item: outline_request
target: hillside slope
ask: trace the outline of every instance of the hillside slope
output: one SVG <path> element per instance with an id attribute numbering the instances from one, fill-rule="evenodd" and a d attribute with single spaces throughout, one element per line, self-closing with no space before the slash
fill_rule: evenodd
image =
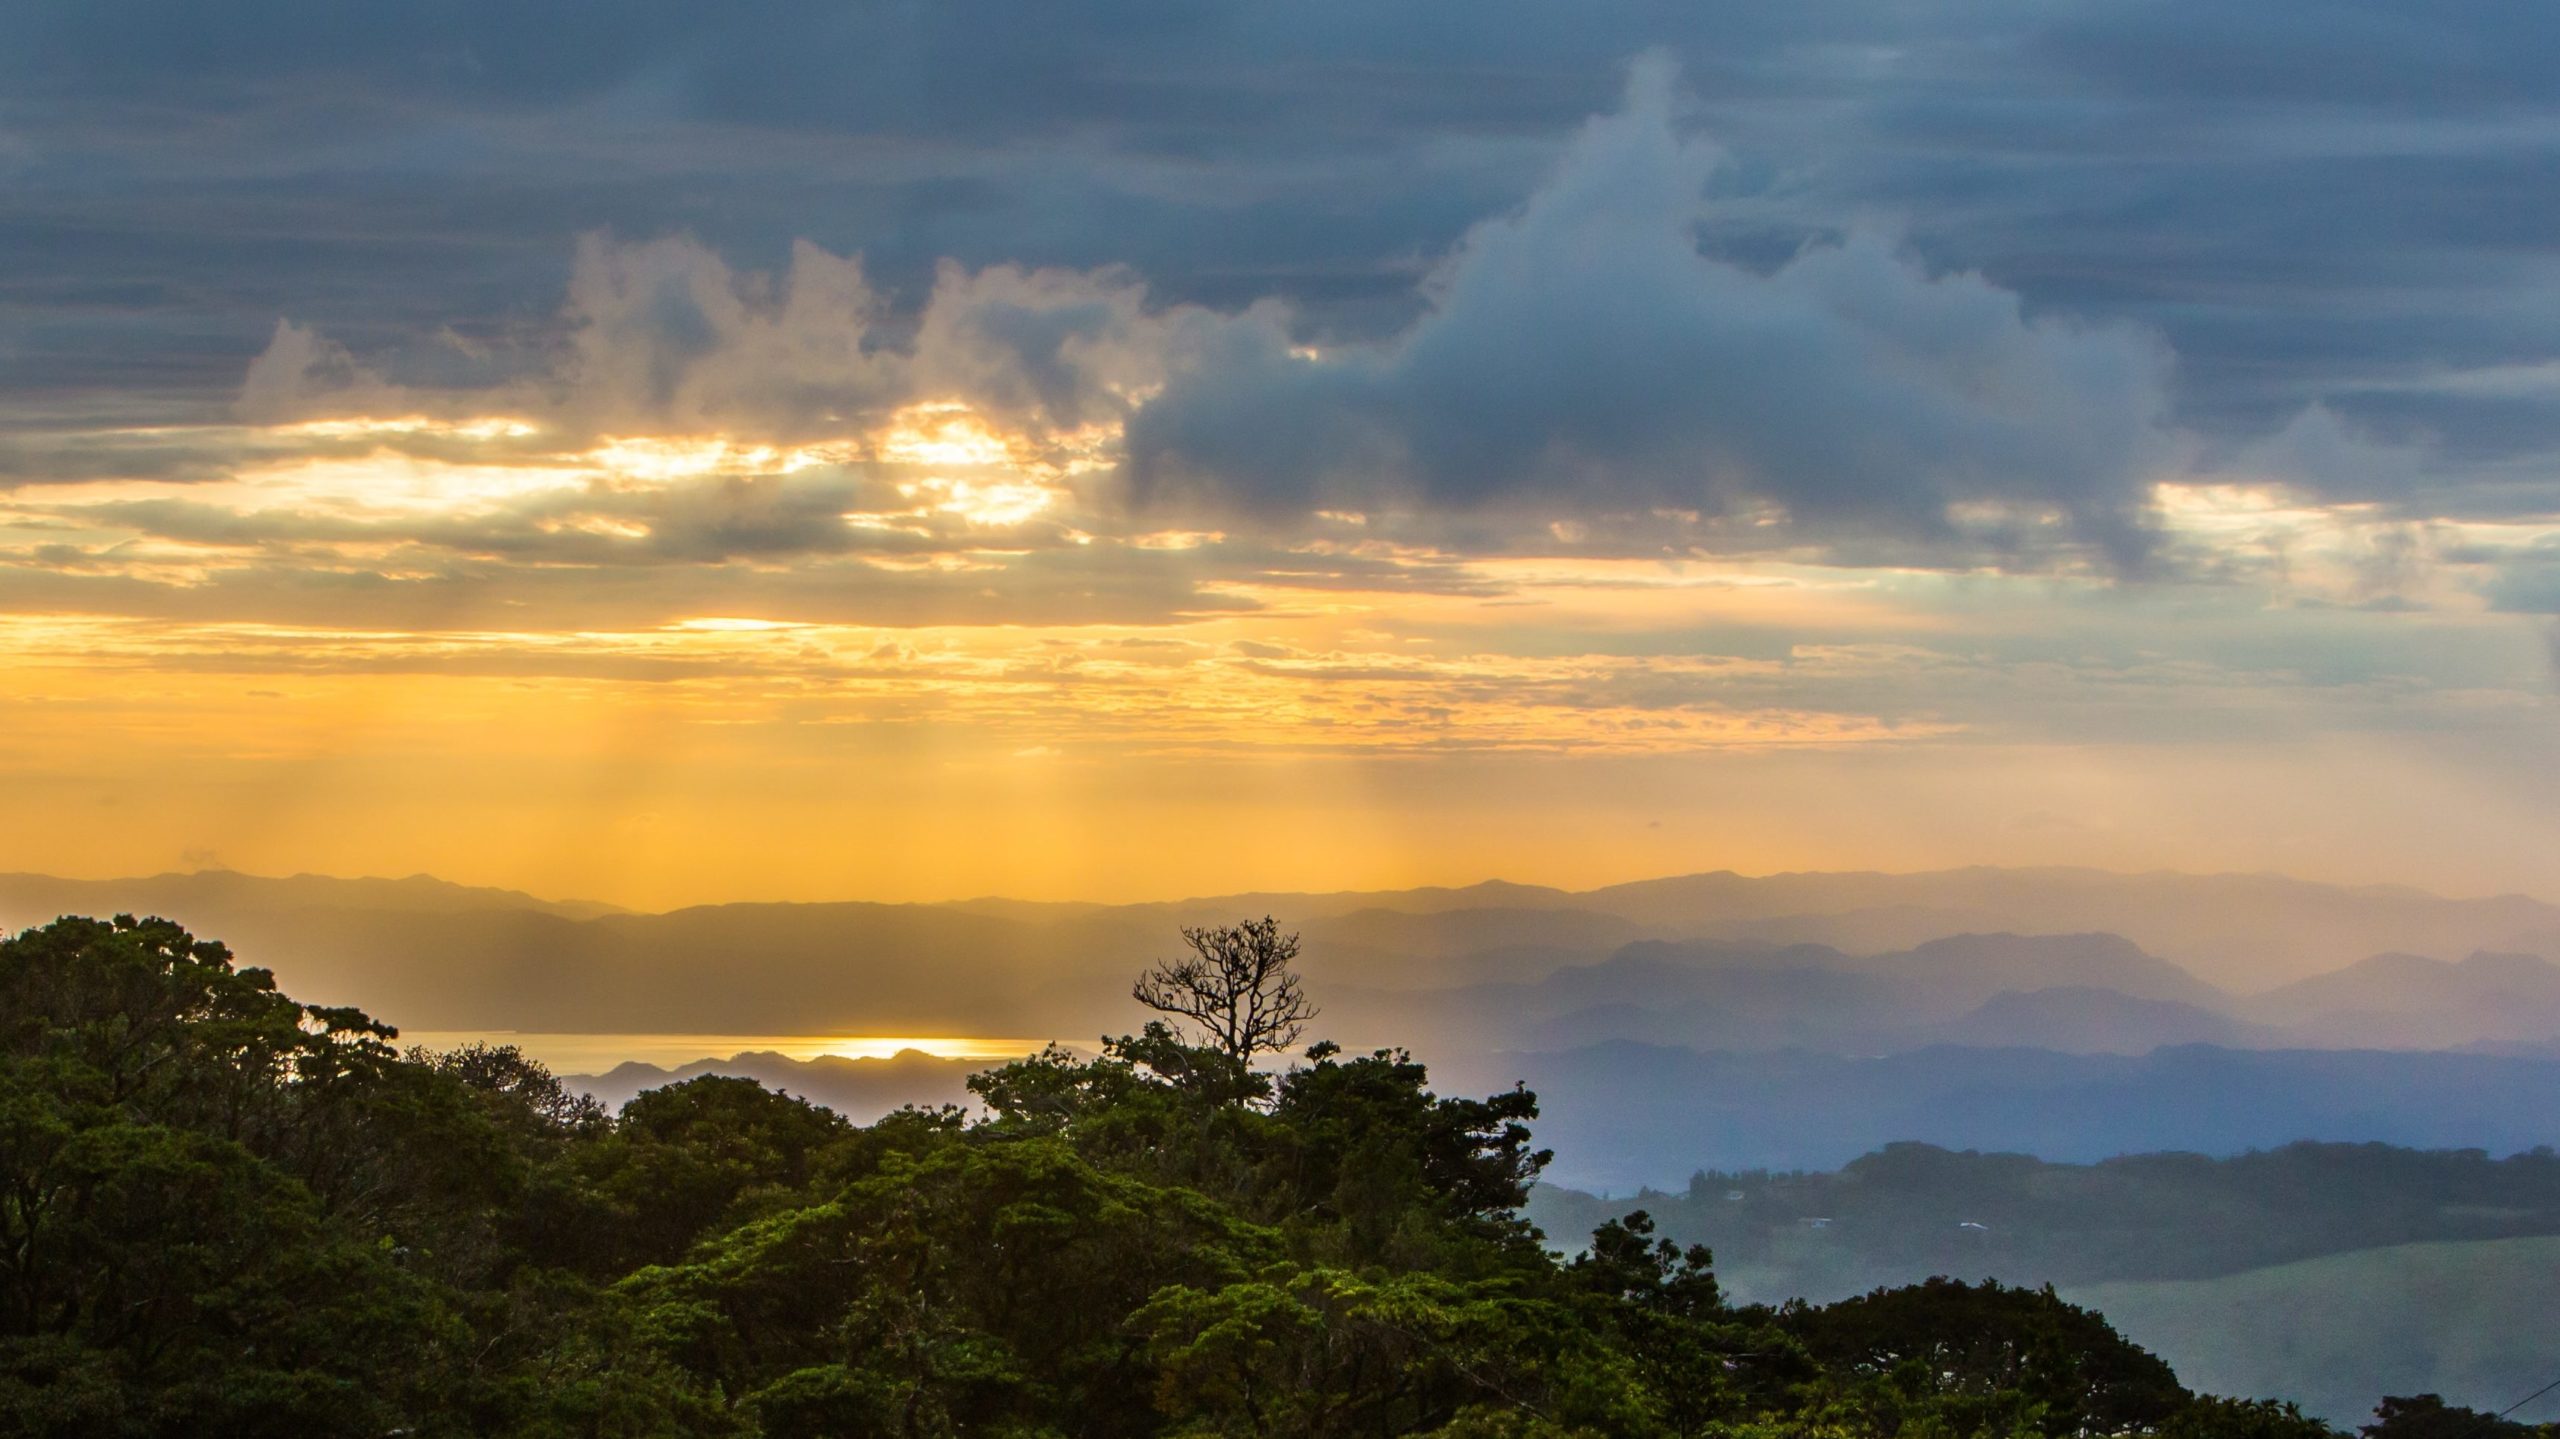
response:
<path id="1" fill-rule="evenodd" d="M 1753 1054 L 1616 1043 L 1568 1051 L 1470 1056 L 1434 1068 L 1468 1088 L 1499 1088 L 1523 1080 L 1541 1099 L 1541 1132 L 1558 1152 L 1548 1177 L 1561 1185 L 1617 1191 L 1682 1184 L 1694 1168 L 1832 1169 L 1899 1139 L 1957 1149 L 2012 1150 L 2058 1161 L 2091 1162 L 2122 1154 L 2178 1150 L 2227 1155 L 2309 1139 L 2517 1152 L 2548 1141 L 2560 1116 L 2560 1062 L 2479 1055 L 2367 1051 L 2253 1051 L 2182 1045 L 2141 1056 L 2073 1055 L 2030 1049 L 1931 1048 L 1871 1059 L 1794 1051 Z"/>
<path id="2" fill-rule="evenodd" d="M 2458 1404 L 2496 1412 L 2560 1375 L 2560 1343 L 2555 1343 L 2551 1318 L 2560 1302 L 2560 1237 L 2405 1245 L 2354 1252 L 2205 1280 L 2106 1284 L 2064 1289 L 2066 1299 L 2102 1309 L 2124 1334 L 2167 1359 L 2187 1382 L 2216 1393 L 2295 1399 L 2307 1411 L 2348 1427 L 2367 1419 L 2376 1394 L 2438 1393 Z M 2560 1391 L 2516 1413 L 2519 1420 L 2546 1422 L 2560 1417 Z"/>

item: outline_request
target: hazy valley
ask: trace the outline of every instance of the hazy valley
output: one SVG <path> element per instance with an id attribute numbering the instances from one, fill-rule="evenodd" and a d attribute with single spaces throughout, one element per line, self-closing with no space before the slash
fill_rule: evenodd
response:
<path id="1" fill-rule="evenodd" d="M 2416 1202 L 2406 1175 L 2352 1174 L 2359 1149 L 2314 1190 L 2379 1204 L 2321 1228 L 2282 1210 L 2302 1166 L 2207 1169 L 2117 1157 L 2172 1152 L 2234 1157 L 2310 1141 L 2506 1154 L 2546 1145 L 2560 1121 L 2560 910 L 2520 898 L 2462 900 L 2253 877 L 1965 870 L 1933 875 L 1699 876 L 1576 893 L 1505 884 L 1396 893 L 1236 895 L 1160 904 L 738 904 L 647 914 L 439 883 L 191 874 L 112 883 L 0 877 L 0 923 L 18 927 L 81 909 L 172 913 L 272 966 L 287 989 L 436 1031 L 575 1034 L 579 1053 L 684 1056 L 610 1063 L 565 1078 L 610 1106 L 702 1074 L 744 1076 L 867 1123 L 906 1106 L 973 1105 L 967 1081 L 990 1061 L 898 1051 L 896 1037 L 1040 1036 L 1083 1049 L 1134 1024 L 1125 979 L 1181 926 L 1270 912 L 1298 924 L 1321 1033 L 1349 1045 L 1411 1048 L 1444 1092 L 1492 1093 L 1523 1083 L 1539 1096 L 1538 1139 L 1556 1151 L 1530 1213 L 1560 1239 L 1642 1206 L 1678 1241 L 1710 1243 L 1735 1294 L 1825 1300 L 1944 1272 L 2098 1294 L 2168 1352 L 2214 1352 L 2222 1373 L 2347 1422 L 2353 1370 L 2377 1354 L 2332 1332 L 2322 1358 L 2229 1352 L 2196 1285 L 2298 1286 L 2354 1255 L 2414 1273 L 2516 1236 L 2560 1236 L 2560 1182 L 2539 1162 L 2523 1197 Z M 2400 1354 L 2436 1387 L 2480 1401 L 2516 1366 L 2461 1358 L 2449 1340 Z M 2071 1193 L 2094 1203 L 2165 1174 L 2099 1249 L 2076 1235 Z M 687 1043 L 686 1034 L 789 1037 L 791 1053 Z M 829 1035 L 865 1038 L 864 1058 L 812 1052 Z M 2483 1173 L 2416 1154 L 2419 1170 Z"/>

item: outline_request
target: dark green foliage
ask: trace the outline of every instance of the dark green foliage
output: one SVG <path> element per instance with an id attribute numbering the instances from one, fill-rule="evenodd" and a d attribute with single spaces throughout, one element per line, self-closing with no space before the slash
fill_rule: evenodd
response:
<path id="1" fill-rule="evenodd" d="M 2387 1396 L 2376 1407 L 2374 1422 L 2361 1426 L 2358 1432 L 2365 1439 L 2528 1439 L 2548 1431 L 2462 1406 L 2448 1404 L 2436 1393 L 2413 1396 Z"/>
<path id="2" fill-rule="evenodd" d="M 1191 954 L 1154 964 L 1132 987 L 1132 998 L 1172 1022 L 1189 1045 L 1224 1056 L 1232 1073 L 1245 1074 L 1258 1054 L 1283 1054 L 1295 1045 L 1317 1013 L 1292 967 L 1300 945 L 1297 933 L 1281 934 L 1276 920 L 1268 916 L 1227 926 L 1185 927 L 1180 933 Z"/>
<path id="3" fill-rule="evenodd" d="M 2063 1285 L 2210 1277 L 2336 1253 L 2428 1240 L 2485 1239 L 2560 1233 L 2560 1156 L 2546 1149 L 2494 1160 L 2481 1151 L 2419 1151 L 2382 1144 L 2303 1143 L 2223 1159 L 2188 1153 L 2129 1156 L 2088 1165 L 2047 1163 L 2026 1155 L 1951 1151 L 1918 1143 L 1896 1143 L 1831 1173 L 1700 1173 L 1683 1192 L 1612 1201 L 1546 1188 L 1534 1195 L 1530 1210 L 1552 1232 L 1575 1235 L 1628 1208 L 1643 1208 L 1678 1242 L 1712 1245 L 1733 1288 L 1747 1294 L 1841 1296 L 1948 1272 Z"/>
<path id="4" fill-rule="evenodd" d="M 1822 1308 L 1797 1308 L 1787 1316 L 1787 1326 L 1824 1370 L 1852 1381 L 1882 1416 L 1918 1407 L 1959 1416 L 1958 1427 L 2112 1434 L 2148 1430 L 2173 1418 L 2191 1399 L 2165 1363 L 2119 1336 L 2101 1317 L 2061 1301 L 2053 1293 L 1934 1278 L 1920 1285 L 1881 1291 Z"/>
<path id="5" fill-rule="evenodd" d="M 2190 1439 L 2311 1439 L 2318 1428 L 2281 1407 L 2191 1401 L 2162 1364 L 2048 1293 L 1937 1282 L 1818 1309 L 1732 1307 L 1704 1249 L 1664 1241 L 1644 1214 L 1601 1225 L 1585 1255 L 1560 1264 L 1518 1212 L 1546 1154 L 1530 1147 L 1531 1095 L 1443 1099 L 1400 1051 L 1346 1058 L 1328 1044 L 1270 1075 L 1156 1024 L 1087 1058 L 1057 1049 L 977 1078 L 986 1113 L 904 1111 L 866 1128 L 744 1080 L 705 1078 L 647 1093 L 610 1116 L 505 1046 L 400 1055 L 392 1031 L 357 1012 L 301 1007 L 174 924 L 70 919 L 0 942 L 0 1436 L 354 1435 L 659 1436 L 1442 1436 L 2159 1433 Z M 2431 1439 L 2413 1417 L 2385 1415 L 2389 1439 Z"/>
<path id="6" fill-rule="evenodd" d="M 2304 1415 L 2294 1403 L 2271 1400 L 2240 1400 L 2202 1396 L 2177 1413 L 2161 1428 L 2162 1439 L 2344 1439 L 2337 1430 L 2318 1420 Z"/>

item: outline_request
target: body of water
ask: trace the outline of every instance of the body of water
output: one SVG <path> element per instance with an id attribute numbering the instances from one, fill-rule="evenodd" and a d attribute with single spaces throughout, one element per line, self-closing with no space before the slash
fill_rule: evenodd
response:
<path id="1" fill-rule="evenodd" d="M 745 1052 L 772 1052 L 803 1060 L 821 1057 L 884 1058 L 911 1049 L 940 1058 L 1006 1060 L 1037 1052 L 1046 1042 L 1038 1039 L 937 1036 L 851 1036 L 667 1033 L 577 1033 L 402 1030 L 399 1043 L 443 1050 L 474 1042 L 516 1046 L 558 1073 L 601 1073 L 629 1060 L 671 1068 L 703 1059 L 726 1059 Z"/>

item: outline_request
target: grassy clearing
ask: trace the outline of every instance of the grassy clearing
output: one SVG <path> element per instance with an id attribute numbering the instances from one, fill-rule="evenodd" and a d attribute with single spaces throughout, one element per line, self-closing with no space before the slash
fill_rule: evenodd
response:
<path id="1" fill-rule="evenodd" d="M 2358 1251 L 2203 1280 L 2110 1283 L 2067 1288 L 2065 1298 L 2101 1310 L 2122 1333 L 2167 1359 L 2186 1383 L 2197 1390 L 2240 1396 L 2288 1398 L 2337 1424 L 2364 1422 L 2379 1395 L 2436 1392 L 2457 1403 L 2496 1411 L 2560 1374 L 2560 1237 L 2533 1238 L 2412 1244 Z M 2528 1422 L 2560 1419 L 2560 1392 L 2516 1414 Z"/>

